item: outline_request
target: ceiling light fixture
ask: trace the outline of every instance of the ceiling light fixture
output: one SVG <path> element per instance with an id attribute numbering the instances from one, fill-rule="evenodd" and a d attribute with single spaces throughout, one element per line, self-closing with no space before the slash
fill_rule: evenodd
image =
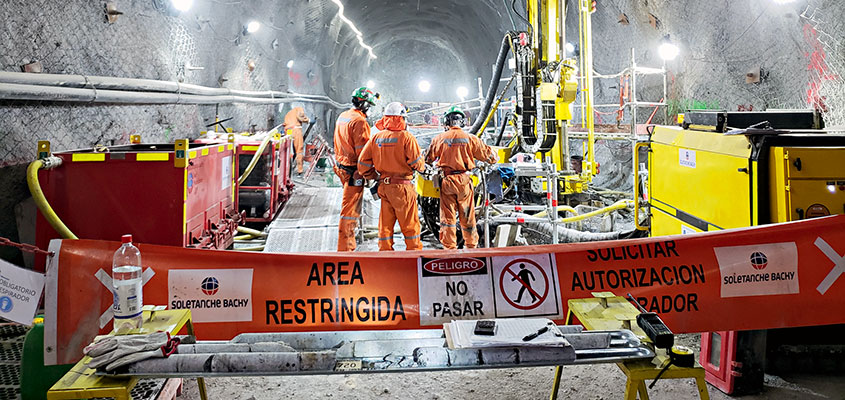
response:
<path id="1" fill-rule="evenodd" d="M 461 86 L 457 88 L 456 93 L 458 97 L 462 100 L 464 100 L 468 95 L 468 90 L 465 86 Z"/>
<path id="2" fill-rule="evenodd" d="M 679 55 L 680 51 L 679 47 L 671 42 L 667 36 L 662 42 L 658 48 L 658 53 L 661 58 L 666 61 L 670 61 L 675 59 Z"/>
<path id="3" fill-rule="evenodd" d="M 425 80 L 421 80 L 418 85 L 418 89 L 424 93 L 429 91 L 431 87 L 431 85 L 429 81 Z"/>
<path id="4" fill-rule="evenodd" d="M 372 47 L 365 44 L 363 40 L 363 34 L 357 29 L 352 21 L 347 18 L 344 14 L 344 6 L 340 0 L 332 0 L 339 8 L 337 16 L 348 25 L 356 35 L 360 45 L 369 52 L 369 57 L 373 59 L 377 58 L 373 51 Z"/>
<path id="5" fill-rule="evenodd" d="M 193 1 L 194 0 L 171 0 L 171 5 L 172 3 L 173 8 L 181 12 L 183 12 L 187 11 L 192 7 Z"/>

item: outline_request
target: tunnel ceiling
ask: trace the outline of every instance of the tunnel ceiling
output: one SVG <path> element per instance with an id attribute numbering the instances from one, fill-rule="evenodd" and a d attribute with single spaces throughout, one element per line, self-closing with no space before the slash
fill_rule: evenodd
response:
<path id="1" fill-rule="evenodd" d="M 412 0 L 406 1 L 384 0 L 345 1 L 345 13 L 363 33 L 364 41 L 374 49 L 377 59 L 369 60 L 367 53 L 358 43 L 353 32 L 347 28 L 341 28 L 339 42 L 346 44 L 333 53 L 337 67 L 327 73 L 336 77 L 331 87 L 342 94 L 371 79 L 391 98 L 414 100 L 457 100 L 454 89 L 459 85 L 469 87 L 471 96 L 477 92 L 476 77 L 482 77 L 486 87 L 503 33 L 512 28 L 502 0 Z M 432 84 L 432 90 L 427 94 L 420 93 L 415 86 L 419 79 L 428 79 Z M 343 24 L 338 18 L 333 18 L 329 25 Z M 330 4 L 329 14 L 337 9 Z M 337 70 L 345 65 L 347 70 Z"/>

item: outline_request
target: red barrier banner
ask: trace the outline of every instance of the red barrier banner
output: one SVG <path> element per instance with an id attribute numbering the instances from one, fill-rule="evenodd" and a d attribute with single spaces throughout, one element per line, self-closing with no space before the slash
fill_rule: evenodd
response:
<path id="1" fill-rule="evenodd" d="M 199 339 L 225 340 L 246 332 L 314 331 L 437 328 L 448 320 L 540 316 L 563 322 L 568 299 L 590 297 L 592 292 L 632 293 L 646 309 L 660 313 L 669 327 L 677 333 L 705 331 L 759 329 L 845 323 L 845 238 L 845 215 L 798 222 L 708 233 L 620 241 L 457 251 L 436 250 L 411 252 L 278 254 L 188 249 L 140 244 L 144 267 L 144 304 L 191 309 Z M 48 262 L 45 307 L 45 359 L 48 364 L 67 364 L 81 358 L 81 349 L 96 335 L 110 331 L 111 282 L 110 273 L 112 255 L 120 243 L 88 240 L 55 240 L 49 248 L 56 253 Z"/>

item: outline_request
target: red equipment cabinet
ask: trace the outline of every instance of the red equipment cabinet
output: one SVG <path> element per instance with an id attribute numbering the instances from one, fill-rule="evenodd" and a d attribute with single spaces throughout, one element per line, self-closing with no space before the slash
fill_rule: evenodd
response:
<path id="1" fill-rule="evenodd" d="M 294 186 L 291 176 L 292 137 L 287 135 L 271 140 L 255 167 L 245 181 L 237 187 L 236 208 L 245 218 L 245 222 L 271 222 L 289 197 Z M 238 173 L 238 180 L 244 172 L 260 145 L 261 141 L 237 141 L 235 168 Z"/>
<path id="2" fill-rule="evenodd" d="M 53 153 L 64 162 L 54 169 L 38 171 L 40 184 L 49 203 L 66 225 L 81 239 L 117 240 L 123 234 L 131 233 L 136 242 L 187 247 L 224 249 L 232 245 L 239 219 L 234 204 L 234 145 L 230 143 L 206 144 L 189 144 L 187 140 L 179 140 L 174 144 L 134 144 L 109 147 L 107 152 L 96 152 L 92 149 L 77 150 Z M 36 242 L 39 247 L 46 248 L 50 239 L 59 237 L 39 212 L 36 223 Z"/>
<path id="3" fill-rule="evenodd" d="M 235 207 L 246 222 L 270 223 L 291 195 L 293 188 L 291 161 L 293 153 L 292 143 L 294 139 L 289 135 L 281 135 L 276 133 L 268 144 L 259 160 L 247 179 L 243 184 L 236 183 L 244 172 L 264 139 L 257 140 L 249 138 L 238 139 L 235 135 L 231 134 L 229 140 L 235 143 L 236 157 L 234 170 L 238 172 L 235 180 L 237 187 L 236 192 Z M 197 139 L 195 143 L 211 144 L 222 143 L 221 139 Z"/>

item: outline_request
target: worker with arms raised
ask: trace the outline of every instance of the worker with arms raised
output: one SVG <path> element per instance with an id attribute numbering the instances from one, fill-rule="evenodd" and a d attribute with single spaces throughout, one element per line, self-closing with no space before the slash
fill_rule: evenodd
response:
<path id="1" fill-rule="evenodd" d="M 303 173 L 304 141 L 302 129 L 302 124 L 311 122 L 305 113 L 303 107 L 294 107 L 285 115 L 284 124 L 286 134 L 293 136 L 294 143 L 295 157 L 298 175 Z"/>
<path id="2" fill-rule="evenodd" d="M 457 249 L 457 236 L 456 213 L 459 217 L 466 248 L 475 248 L 478 242 L 472 184 L 469 172 L 474 169 L 476 160 L 491 163 L 496 163 L 496 157 L 491 148 L 482 142 L 478 137 L 469 134 L 461 129 L 465 123 L 466 115 L 458 106 L 452 106 L 445 113 L 443 123 L 446 131 L 433 138 L 426 156 L 426 161 L 430 163 L 436 160 L 443 176 L 440 185 L 440 242 L 447 249 Z"/>
<path id="3" fill-rule="evenodd" d="M 376 133 L 365 147 L 358 161 L 358 170 L 366 179 L 378 179 L 378 195 L 381 200 L 378 234 L 379 238 L 378 246 L 380 251 L 393 251 L 393 238 L 394 224 L 398 222 L 405 241 L 407 250 L 422 250 L 420 235 L 421 227 L 417 209 L 417 195 L 412 180 L 415 171 L 423 172 L 424 166 L 420 148 L 416 140 L 406 129 L 405 115 L 407 110 L 401 103 L 391 102 L 385 109 L 383 118 L 376 123 L 376 128 L 381 131 Z"/>
<path id="4" fill-rule="evenodd" d="M 341 113 L 336 122 L 334 136 L 334 148 L 336 163 L 334 170 L 343 185 L 343 194 L 338 236 L 338 251 L 354 251 L 356 247 L 355 228 L 361 213 L 364 185 L 364 180 L 357 170 L 359 157 L 370 137 L 370 128 L 366 114 L 370 107 L 375 104 L 376 95 L 366 87 L 360 87 L 353 92 L 352 98 L 353 108 Z"/>

